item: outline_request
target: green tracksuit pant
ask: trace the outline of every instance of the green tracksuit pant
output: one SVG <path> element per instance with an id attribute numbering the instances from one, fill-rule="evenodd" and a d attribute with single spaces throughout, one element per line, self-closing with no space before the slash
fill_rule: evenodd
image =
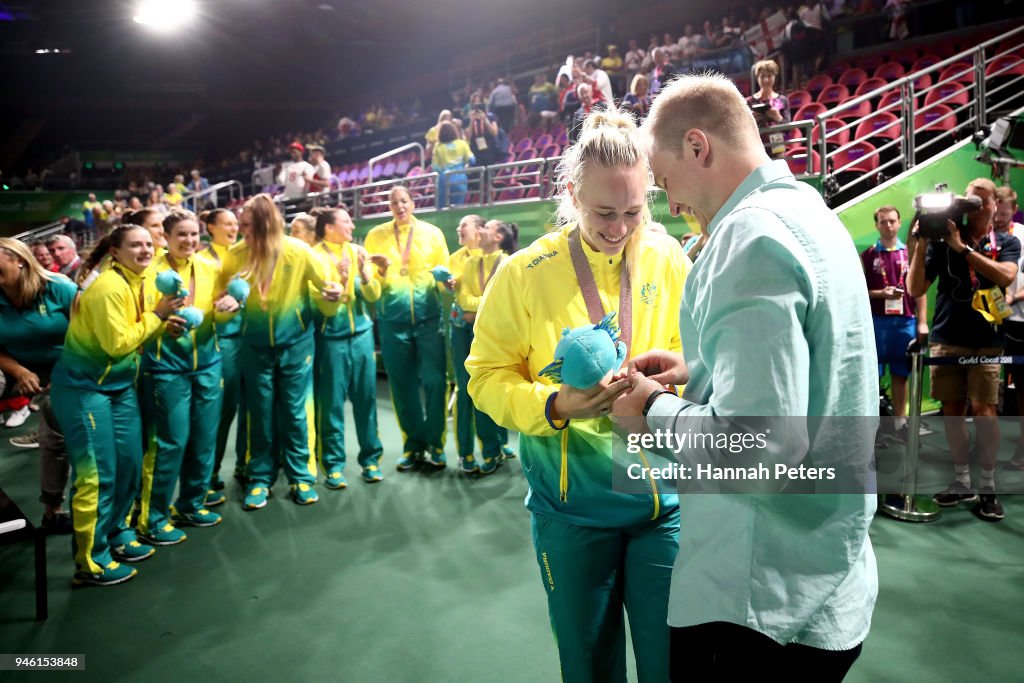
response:
<path id="1" fill-rule="evenodd" d="M 468 391 L 469 374 L 464 365 L 474 337 L 471 325 L 463 327 L 452 325 L 450 329 L 452 356 L 457 387 L 455 411 L 455 428 L 457 451 L 460 458 L 472 457 L 474 449 L 474 434 L 480 438 L 482 456 L 487 459 L 500 457 L 502 448 L 507 440 L 507 431 L 498 425 L 486 414 L 476 409 Z"/>
<path id="2" fill-rule="evenodd" d="M 548 599 L 549 614 L 559 653 L 563 680 L 567 683 L 623 683 L 627 680 L 623 607 L 628 615 L 639 683 L 667 683 L 669 679 L 669 630 L 667 615 L 671 574 L 678 547 L 679 513 L 677 509 L 655 520 L 625 528 L 598 528 L 577 526 L 534 513 L 532 521 L 533 539 L 542 579 Z"/>
<path id="3" fill-rule="evenodd" d="M 188 374 L 164 373 L 144 374 L 142 381 L 143 402 L 149 436 L 148 446 L 143 459 L 141 505 L 138 529 L 144 533 L 158 530 L 170 521 L 174 490 L 180 479 L 180 490 L 174 506 L 179 513 L 191 514 L 203 508 L 214 464 L 217 428 L 220 418 L 223 393 L 220 363 L 200 371 Z"/>
<path id="4" fill-rule="evenodd" d="M 325 472 L 343 471 L 346 463 L 345 440 L 345 399 L 351 400 L 356 433 L 359 445 L 358 463 L 364 467 L 377 464 L 384 450 L 378 434 L 376 399 L 376 364 L 372 329 L 368 329 L 346 338 L 328 339 L 318 335 L 316 339 L 316 368 L 314 372 L 314 388 L 316 411 L 317 456 Z"/>
<path id="5" fill-rule="evenodd" d="M 269 348 L 245 344 L 243 371 L 247 413 L 247 472 L 251 487 L 272 487 L 277 477 L 279 463 L 283 468 L 290 484 L 307 483 L 316 484 L 315 438 L 312 372 L 315 343 L 311 333 L 288 346 Z"/>
<path id="6" fill-rule="evenodd" d="M 51 404 L 65 438 L 72 470 L 70 500 L 74 529 L 72 548 L 77 570 L 97 575 L 113 561 L 110 548 L 136 541 L 135 531 L 128 526 L 128 519 L 139 488 L 142 453 L 142 424 L 135 387 L 109 392 L 86 390 L 60 386 L 51 391 Z"/>
<path id="7" fill-rule="evenodd" d="M 239 335 L 217 338 L 222 358 L 222 370 L 224 390 L 219 424 L 217 429 L 214 467 L 211 479 L 216 480 L 219 476 L 227 446 L 231 425 L 237 414 L 238 422 L 236 433 L 234 470 L 244 470 L 246 441 L 246 418 L 245 399 L 242 378 L 242 341 Z"/>
<path id="8" fill-rule="evenodd" d="M 403 452 L 443 451 L 446 437 L 446 396 L 447 392 L 445 340 L 438 317 L 418 322 L 412 325 L 380 321 L 380 336 L 383 359 L 400 428 L 403 433 Z M 425 403 L 421 400 L 420 387 L 422 387 Z"/>

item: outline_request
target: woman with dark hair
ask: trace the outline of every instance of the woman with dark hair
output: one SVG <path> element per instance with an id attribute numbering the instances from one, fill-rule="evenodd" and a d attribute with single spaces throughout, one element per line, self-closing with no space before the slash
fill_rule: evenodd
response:
<path id="1" fill-rule="evenodd" d="M 48 392 L 52 370 L 61 352 L 78 288 L 74 283 L 64 276 L 50 272 L 35 260 L 23 242 L 9 238 L 0 238 L 0 397 L 40 397 Z M 64 440 L 46 400 L 44 400 L 36 440 L 40 448 L 40 465 L 41 501 L 46 506 L 41 526 L 44 530 L 69 534 L 72 530 L 70 514 L 61 510 L 68 478 L 69 466 Z"/>
<path id="2" fill-rule="evenodd" d="M 380 299 L 382 289 L 366 250 L 353 242 L 354 225 L 347 211 L 341 208 L 318 207 L 312 210 L 318 242 L 313 251 L 324 261 L 327 272 L 337 273 L 341 290 L 341 307 L 331 304 L 325 311 L 319 296 L 314 296 L 318 304 L 313 313 L 316 328 L 316 352 L 317 366 L 314 372 L 314 389 L 316 412 L 317 457 L 325 471 L 325 486 L 334 490 L 346 487 L 345 416 L 346 399 L 350 400 L 360 450 L 357 458 L 365 482 L 376 483 L 383 479 L 378 463 L 384 450 L 378 435 L 376 400 L 376 365 L 370 305 Z"/>
<path id="3" fill-rule="evenodd" d="M 453 173 L 475 164 L 475 159 L 466 141 L 458 137 L 458 132 L 453 122 L 445 121 L 440 124 L 439 139 L 433 150 L 432 164 L 433 170 L 439 174 L 437 184 L 439 206 L 443 208 L 452 205 L 461 205 L 465 198 L 468 181 L 465 173 Z M 450 205 L 448 200 L 450 195 Z"/>
<path id="4" fill-rule="evenodd" d="M 237 315 L 222 321 L 214 319 L 217 342 L 221 353 L 221 367 L 223 382 L 223 394 L 220 419 L 217 431 L 215 457 L 206 506 L 211 507 L 224 503 L 226 499 L 222 491 L 225 485 L 219 474 L 226 448 L 231 425 L 237 413 L 239 422 L 236 431 L 234 476 L 243 484 L 245 480 L 245 466 L 244 457 L 246 442 L 246 415 L 242 385 L 241 356 L 241 337 L 242 317 Z M 228 255 L 228 251 L 237 241 L 239 231 L 237 218 L 231 210 L 218 208 L 200 213 L 200 218 L 210 236 L 210 243 L 196 254 L 197 258 L 206 259 L 221 272 Z"/>
<path id="5" fill-rule="evenodd" d="M 221 358 L 215 327 L 215 315 L 222 323 L 238 309 L 238 303 L 228 295 L 220 296 L 220 269 L 205 259 L 195 258 L 199 243 L 199 223 L 190 211 L 175 209 L 166 217 L 163 226 L 168 239 L 168 252 L 156 256 L 146 275 L 146 283 L 155 289 L 157 277 L 167 271 L 177 273 L 188 292 L 182 304 L 202 312 L 202 321 L 193 327 L 179 312 L 167 319 L 164 334 L 156 335 L 144 345 L 142 386 L 143 410 L 148 437 L 143 469 L 141 507 L 138 525 L 139 537 L 153 545 L 174 545 L 187 539 L 178 526 L 210 527 L 221 522 L 221 516 L 207 509 L 205 502 L 215 457 L 217 427 L 221 413 L 222 387 Z M 178 497 L 172 508 L 173 494 L 178 487 Z"/>
<path id="6" fill-rule="evenodd" d="M 143 561 L 154 553 L 153 547 L 141 544 L 127 522 L 139 489 L 143 442 L 142 427 L 135 387 L 139 361 L 138 349 L 153 336 L 161 333 L 168 317 L 183 304 L 182 298 L 158 297 L 151 287 L 145 287 L 143 274 L 153 258 L 152 239 L 148 230 L 136 225 L 122 225 L 102 239 L 93 250 L 111 255 L 111 264 L 81 296 L 70 322 L 64 346 L 52 373 L 52 406 L 64 436 L 72 467 L 71 509 L 74 524 L 73 553 L 76 566 L 73 584 L 112 585 L 134 578 L 137 571 L 118 563 Z"/>
<path id="7" fill-rule="evenodd" d="M 467 474 L 479 472 L 479 464 L 473 455 L 474 445 L 474 434 L 473 405 L 467 389 L 468 378 L 464 365 L 469 344 L 462 344 L 466 335 L 464 330 L 467 326 L 457 301 L 453 299 L 448 319 L 450 324 L 448 331 L 452 363 L 457 388 L 454 412 L 456 447 L 461 471 Z M 451 279 L 445 284 L 449 290 L 457 293 L 464 274 L 464 269 L 471 257 L 479 253 L 479 235 L 485 224 L 484 218 L 473 213 L 462 218 L 457 228 L 457 232 L 460 248 L 450 255 Z"/>
<path id="8" fill-rule="evenodd" d="M 241 211 L 240 228 L 245 240 L 232 248 L 223 273 L 225 279 L 236 273 L 251 286 L 250 294 L 243 312 L 242 332 L 244 364 L 243 370 L 248 416 L 248 492 L 244 500 L 245 510 L 263 509 L 278 474 L 278 452 L 291 488 L 291 496 L 298 505 L 314 504 L 320 499 L 313 488 L 318 476 L 312 441 L 314 412 L 312 393 L 312 361 L 315 349 L 309 286 L 311 282 L 327 303 L 337 303 L 342 295 L 335 280 L 305 242 L 284 235 L 284 221 L 270 195 L 263 193 L 248 200 Z"/>
<path id="9" fill-rule="evenodd" d="M 407 187 L 397 186 L 390 191 L 390 204 L 393 220 L 371 229 L 365 240 L 365 246 L 378 270 L 383 292 L 376 306 L 382 354 L 397 418 L 403 435 L 403 454 L 396 464 L 399 471 L 411 471 L 421 460 L 436 468 L 447 467 L 444 450 L 446 427 L 446 359 L 440 291 L 431 271 L 436 266 L 449 266 L 449 253 L 443 233 L 434 225 L 420 221 L 413 215 L 414 204 Z"/>

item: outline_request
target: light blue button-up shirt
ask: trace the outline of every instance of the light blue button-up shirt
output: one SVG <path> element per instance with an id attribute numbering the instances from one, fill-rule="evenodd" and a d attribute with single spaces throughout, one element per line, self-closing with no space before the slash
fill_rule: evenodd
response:
<path id="1" fill-rule="evenodd" d="M 871 315 L 858 255 L 848 232 L 811 187 L 796 181 L 783 160 L 762 164 L 745 179 L 709 224 L 710 239 L 686 281 L 680 319 L 681 336 L 690 378 L 682 398 L 665 394 L 656 400 L 647 418 L 651 429 L 669 427 L 682 434 L 685 425 L 722 416 L 865 416 L 864 426 L 877 414 L 877 372 Z M 722 620 L 752 628 L 783 644 L 797 643 L 828 650 L 849 650 L 866 638 L 877 593 L 876 565 L 868 533 L 877 498 L 862 493 L 771 494 L 681 494 L 680 548 L 672 579 L 669 624 L 678 628 Z M 679 453 L 682 463 L 708 462 L 708 452 Z M 809 434 L 807 438 L 829 441 L 829 434 Z M 860 421 L 844 420 L 846 427 L 857 428 Z"/>

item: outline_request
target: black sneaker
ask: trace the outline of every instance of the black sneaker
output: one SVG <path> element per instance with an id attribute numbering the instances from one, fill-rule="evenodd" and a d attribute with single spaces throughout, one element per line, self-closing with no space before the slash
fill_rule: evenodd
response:
<path id="1" fill-rule="evenodd" d="M 1024 471 L 1024 446 L 1018 445 L 1011 460 L 1004 464 L 1003 469 L 1009 471 Z"/>
<path id="2" fill-rule="evenodd" d="M 65 511 L 60 511 L 51 516 L 43 516 L 40 526 L 47 534 L 71 534 L 74 530 L 70 513 Z"/>
<path id="3" fill-rule="evenodd" d="M 958 482 L 953 482 L 951 485 L 941 492 L 934 495 L 932 499 L 937 505 L 944 507 L 950 507 L 955 506 L 961 503 L 973 502 L 977 500 L 978 496 L 975 492 Z"/>
<path id="4" fill-rule="evenodd" d="M 993 522 L 1001 521 L 1004 517 L 1004 510 L 992 488 L 986 487 L 981 489 L 978 503 L 974 509 L 974 513 L 983 520 Z"/>

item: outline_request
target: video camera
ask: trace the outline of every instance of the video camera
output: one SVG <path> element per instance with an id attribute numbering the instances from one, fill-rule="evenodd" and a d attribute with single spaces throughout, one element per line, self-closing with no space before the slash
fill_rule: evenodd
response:
<path id="1" fill-rule="evenodd" d="M 951 220 L 957 225 L 961 225 L 965 215 L 981 209 L 982 198 L 974 196 L 961 196 L 945 191 L 947 187 L 944 183 L 936 186 L 935 192 L 920 194 L 914 198 L 914 206 L 915 212 L 914 221 L 918 222 L 920 235 L 931 241 L 937 242 L 942 241 L 948 236 L 947 222 Z"/>

